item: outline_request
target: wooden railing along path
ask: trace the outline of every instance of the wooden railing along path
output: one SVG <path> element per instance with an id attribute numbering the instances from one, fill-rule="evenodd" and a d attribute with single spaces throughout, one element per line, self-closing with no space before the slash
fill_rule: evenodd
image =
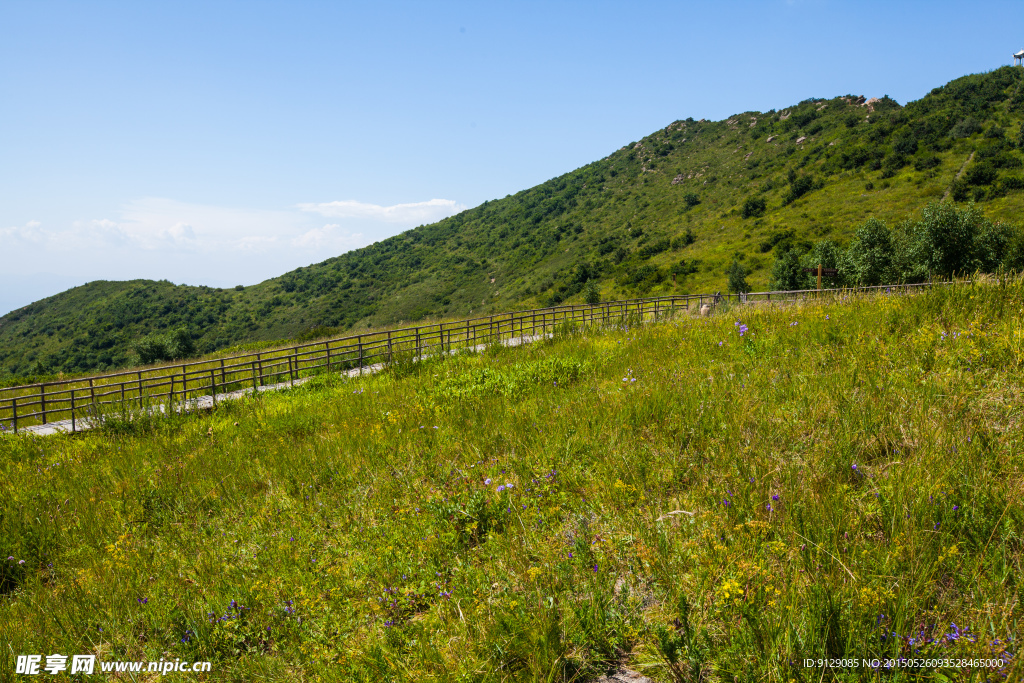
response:
<path id="1" fill-rule="evenodd" d="M 77 421 L 101 415 L 107 406 L 144 409 L 160 404 L 179 405 L 202 396 L 211 396 L 215 406 L 219 394 L 285 382 L 293 384 L 297 379 L 332 370 L 351 370 L 399 359 L 416 360 L 433 353 L 548 334 L 562 324 L 605 325 L 619 321 L 636 324 L 704 304 L 781 302 L 875 290 L 908 291 L 928 284 L 888 286 L 838 290 L 813 290 L 714 295 L 683 295 L 603 302 L 596 304 L 566 305 L 360 334 L 253 353 L 11 387 L 0 389 L 0 431 L 17 433 L 20 428 L 68 420 L 72 431 L 76 431 Z"/>

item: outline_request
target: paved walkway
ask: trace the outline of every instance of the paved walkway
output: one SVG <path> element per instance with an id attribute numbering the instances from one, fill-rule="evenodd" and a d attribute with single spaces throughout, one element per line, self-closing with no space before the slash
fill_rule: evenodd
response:
<path id="1" fill-rule="evenodd" d="M 71 419 L 61 420 L 45 424 L 29 426 L 19 428 L 19 433 L 31 434 L 41 436 L 82 431 L 97 427 L 102 422 L 99 418 L 76 418 L 73 424 Z M 235 400 L 251 394 L 255 391 L 262 392 L 281 390 L 299 386 L 316 377 L 316 375 L 291 381 L 217 394 L 216 403 L 227 400 Z M 215 405 L 214 396 L 202 396 L 197 398 L 176 402 L 175 407 L 176 412 L 214 409 Z M 363 374 L 372 374 L 380 371 L 385 367 L 382 362 L 341 372 L 340 375 L 346 377 L 357 377 Z M 503 345 L 513 347 L 536 341 L 544 337 L 554 336 L 549 333 L 542 335 L 516 337 L 501 341 Z M 166 403 L 147 408 L 150 413 L 166 413 Z M 481 344 L 472 347 L 472 351 L 484 351 L 487 345 Z M 453 349 L 442 353 L 448 355 L 453 355 L 466 349 Z M 415 362 L 431 357 L 428 355 L 415 358 Z M 8 431 L 3 434 L 13 434 Z"/>

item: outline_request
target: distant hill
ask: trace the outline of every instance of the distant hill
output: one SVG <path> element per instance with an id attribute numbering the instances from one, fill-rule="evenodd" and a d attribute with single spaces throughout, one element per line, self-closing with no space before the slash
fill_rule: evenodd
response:
<path id="1" fill-rule="evenodd" d="M 927 203 L 942 200 L 974 202 L 989 218 L 1015 222 L 1024 207 L 1021 122 L 1024 117 L 1024 69 L 1007 67 L 960 78 L 903 107 L 891 99 L 853 96 L 806 100 L 783 111 L 739 113 L 722 122 L 679 120 L 588 165 L 511 196 L 488 202 L 449 218 L 250 287 L 225 290 L 149 281 L 93 282 L 24 307 L 0 318 L 0 378 L 111 369 L 139 361 L 139 339 L 191 338 L 187 352 L 207 352 L 249 342 L 312 336 L 438 316 L 455 316 L 581 299 L 588 284 L 605 298 L 674 292 L 725 290 L 727 268 L 738 257 L 750 272 L 749 283 L 755 289 L 767 287 L 772 261 L 778 250 L 827 237 L 844 243 L 869 216 L 895 222 L 916 216 Z"/>

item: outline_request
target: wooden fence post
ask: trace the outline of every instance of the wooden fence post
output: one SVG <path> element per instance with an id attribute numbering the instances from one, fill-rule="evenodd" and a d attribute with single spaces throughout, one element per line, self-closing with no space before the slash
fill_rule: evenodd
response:
<path id="1" fill-rule="evenodd" d="M 93 409 L 93 414 L 94 420 L 99 417 L 98 413 L 99 413 L 97 404 L 96 403 L 94 381 L 91 377 L 89 380 L 90 395 L 90 399 Z"/>
<path id="2" fill-rule="evenodd" d="M 254 396 L 258 391 L 257 378 L 256 369 L 256 365 L 255 361 L 251 361 L 251 375 L 253 386 L 253 390 Z"/>
<path id="3" fill-rule="evenodd" d="M 42 421 L 44 425 L 47 424 L 47 415 L 45 399 L 45 383 L 40 384 L 41 401 Z"/>
<path id="4" fill-rule="evenodd" d="M 330 341 L 325 343 L 326 353 L 326 365 L 327 371 L 329 374 L 331 367 L 331 356 Z"/>
<path id="5" fill-rule="evenodd" d="M 213 405 L 215 408 L 217 404 L 216 395 L 215 369 L 211 368 L 210 371 L 211 379 L 212 399 Z"/>
<path id="6" fill-rule="evenodd" d="M 12 395 L 12 409 L 13 425 L 14 433 L 17 434 L 18 432 L 18 427 L 17 404 L 17 395 Z"/>
<path id="7" fill-rule="evenodd" d="M 70 397 L 71 412 L 72 432 L 74 433 L 76 430 L 75 405 L 75 391 L 72 387 Z"/>
<path id="8" fill-rule="evenodd" d="M 387 344 L 388 362 L 393 363 L 392 338 L 392 332 L 388 329 L 387 336 Z"/>
<path id="9" fill-rule="evenodd" d="M 263 371 L 261 353 L 257 353 L 257 363 L 259 371 L 259 385 L 264 387 L 265 383 Z"/>
<path id="10" fill-rule="evenodd" d="M 363 372 L 363 352 L 362 335 L 358 335 L 358 363 L 359 375 L 362 376 Z"/>
<path id="11" fill-rule="evenodd" d="M 137 372 L 139 399 L 139 405 L 140 411 L 143 407 L 143 388 L 142 375 L 141 371 Z M 172 375 L 173 378 L 173 372 Z"/>
<path id="12" fill-rule="evenodd" d="M 221 383 L 222 387 L 227 385 L 225 371 L 225 363 L 223 357 L 220 360 L 220 365 Z"/>

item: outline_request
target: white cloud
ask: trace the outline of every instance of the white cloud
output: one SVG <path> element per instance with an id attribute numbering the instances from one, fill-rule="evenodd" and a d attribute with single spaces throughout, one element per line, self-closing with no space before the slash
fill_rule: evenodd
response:
<path id="1" fill-rule="evenodd" d="M 48 235 L 45 231 L 40 229 L 41 223 L 35 220 L 31 220 L 22 226 L 16 226 L 0 229 L 0 238 L 7 242 L 15 241 L 22 242 L 39 243 L 45 241 Z"/>
<path id="2" fill-rule="evenodd" d="M 434 222 L 463 211 L 467 207 L 452 200 L 442 199 L 432 199 L 424 202 L 398 204 L 390 206 L 383 206 L 351 200 L 337 201 L 321 203 L 306 203 L 297 205 L 302 211 L 317 213 L 326 217 L 337 218 L 360 219 L 402 224 L 408 227 Z"/>
<path id="3" fill-rule="evenodd" d="M 33 220 L 18 226 L 0 228 L 0 243 L 5 247 L 5 275 L 49 279 L 48 273 L 60 273 L 63 279 L 53 278 L 53 289 L 42 287 L 18 293 L 19 306 L 44 289 L 52 295 L 63 289 L 68 278 L 82 282 L 93 280 L 166 279 L 174 282 L 225 287 L 237 284 L 252 284 L 378 241 L 420 224 L 434 222 L 466 208 L 454 201 L 442 199 L 382 206 L 351 200 L 301 204 L 285 210 L 263 210 L 191 204 L 162 198 L 144 198 L 129 202 L 110 217 L 80 220 L 56 228 Z"/>
<path id="4" fill-rule="evenodd" d="M 363 242 L 363 234 L 343 231 L 341 224 L 327 224 L 319 228 L 312 229 L 292 239 L 290 243 L 292 246 L 304 249 L 321 249 L 330 248 L 336 250 L 350 250 Z"/>

